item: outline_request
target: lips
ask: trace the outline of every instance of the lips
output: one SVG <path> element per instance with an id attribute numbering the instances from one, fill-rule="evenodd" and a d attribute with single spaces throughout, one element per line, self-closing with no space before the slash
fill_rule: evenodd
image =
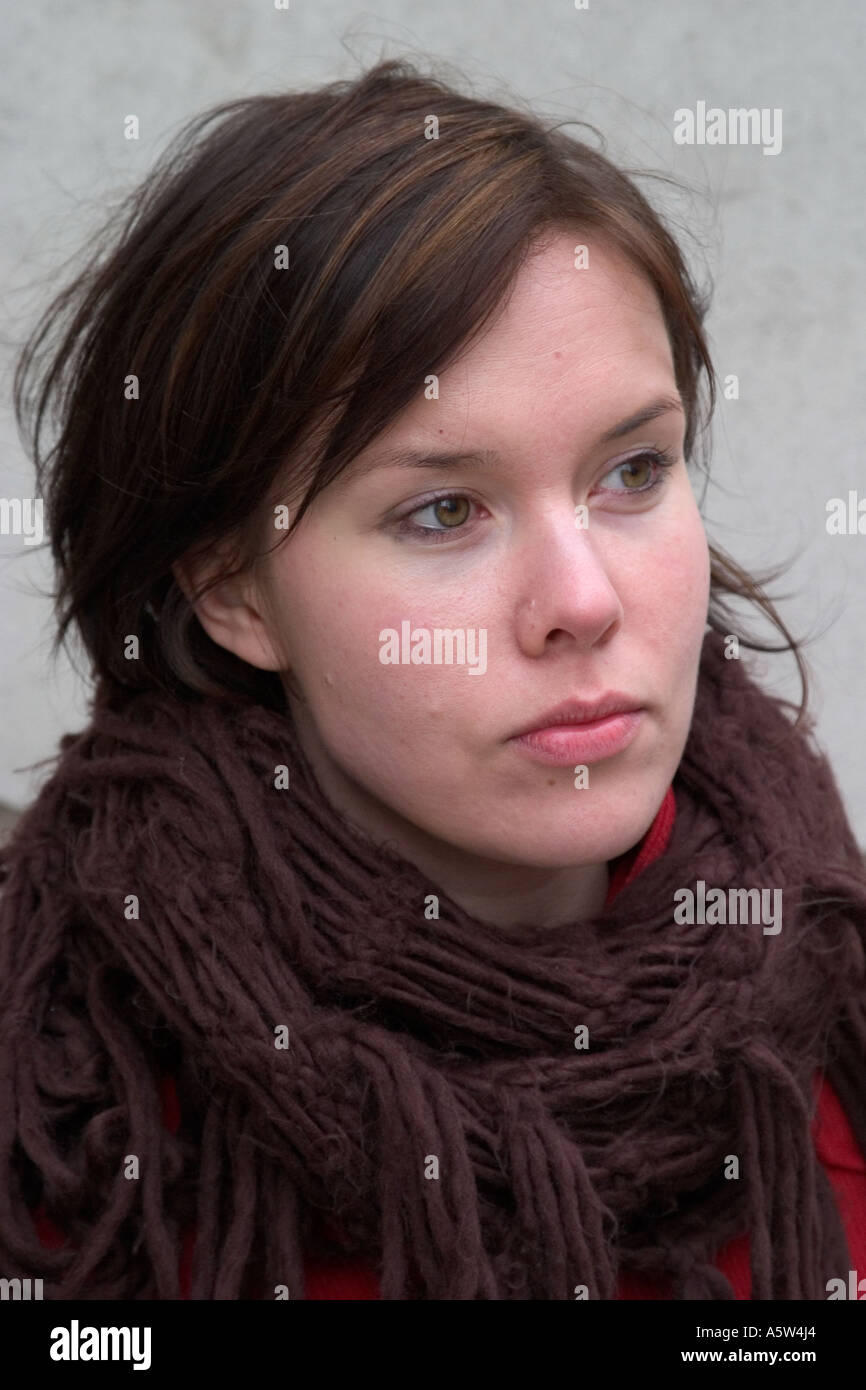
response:
<path id="1" fill-rule="evenodd" d="M 604 761 L 624 751 L 637 738 L 644 723 L 645 710 L 639 709 L 617 712 L 589 721 L 548 726 L 525 733 L 509 740 L 509 746 L 519 754 L 547 764 L 561 766 L 569 764 L 574 766 Z"/>
<path id="2" fill-rule="evenodd" d="M 637 738 L 644 723 L 645 709 L 634 697 L 619 691 L 609 691 L 590 699 L 570 699 L 540 715 L 509 739 L 509 744 L 519 754 L 550 765 L 583 764 L 602 761 L 624 751 Z"/>
<path id="3" fill-rule="evenodd" d="M 617 714 L 636 711 L 642 708 L 640 701 L 622 692 L 611 691 L 591 699 L 570 699 L 540 715 L 511 736 L 516 738 L 545 729 L 553 728 L 562 725 L 580 726 Z"/>

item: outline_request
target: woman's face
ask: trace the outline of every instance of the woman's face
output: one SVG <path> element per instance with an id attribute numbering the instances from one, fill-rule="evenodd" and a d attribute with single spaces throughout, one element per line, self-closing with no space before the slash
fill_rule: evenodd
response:
<path id="1" fill-rule="evenodd" d="M 361 825 L 430 863 L 459 858 L 468 874 L 473 859 L 537 868 L 600 865 L 633 846 L 648 829 L 680 760 L 691 720 L 709 594 L 709 549 L 681 451 L 686 421 L 681 409 L 670 409 L 607 443 L 603 436 L 662 397 L 678 399 L 666 329 L 652 288 L 616 254 L 590 242 L 589 268 L 574 268 L 574 236 L 559 235 L 525 264 L 505 311 L 461 361 L 441 374 L 437 398 L 428 399 L 423 381 L 411 406 L 316 501 L 297 531 L 272 554 L 231 630 L 209 631 L 258 667 L 291 670 L 304 698 L 290 702 L 299 733 L 329 798 Z M 563 701 L 622 691 L 643 711 L 631 742 L 616 753 L 545 763 L 511 739 Z M 400 661 L 399 637 L 407 623 L 410 631 L 462 630 L 468 646 L 465 661 Z M 439 468 L 397 466 L 389 450 L 486 455 Z M 382 662 L 386 629 L 398 633 L 396 665 Z M 646 450 L 670 452 L 676 461 L 665 471 L 646 458 Z"/>

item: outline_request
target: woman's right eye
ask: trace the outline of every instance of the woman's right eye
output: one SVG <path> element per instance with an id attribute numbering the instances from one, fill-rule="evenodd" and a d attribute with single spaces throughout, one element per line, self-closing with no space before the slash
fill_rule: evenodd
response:
<path id="1" fill-rule="evenodd" d="M 440 539 L 458 531 L 466 529 L 464 524 L 469 514 L 469 510 L 473 504 L 471 500 L 463 494 L 442 494 L 415 508 L 397 521 L 396 528 L 400 533 L 416 536 L 423 540 Z M 444 523 L 441 528 L 434 525 L 420 524 L 412 520 L 426 512 L 433 513 L 434 518 Z"/>

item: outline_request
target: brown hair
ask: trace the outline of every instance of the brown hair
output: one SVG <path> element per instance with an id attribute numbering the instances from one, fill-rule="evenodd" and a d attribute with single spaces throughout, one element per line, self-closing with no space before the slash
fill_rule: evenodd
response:
<path id="1" fill-rule="evenodd" d="M 428 373 L 441 371 L 492 317 L 539 234 L 562 227 L 594 233 L 624 252 L 657 291 L 671 345 L 675 376 L 687 412 L 686 459 L 697 462 L 715 402 L 713 370 L 702 327 L 709 301 L 696 288 L 677 243 L 633 181 L 596 150 L 528 112 L 460 94 L 402 60 L 390 60 L 360 76 L 308 92 L 253 96 L 220 104 L 187 122 L 150 175 L 104 225 L 100 241 L 116 237 L 107 255 L 100 244 L 80 275 L 51 302 L 19 357 L 13 396 L 20 427 L 33 416 L 30 438 L 58 579 L 54 655 L 75 622 L 101 686 L 159 686 L 186 698 L 197 692 L 285 706 L 279 675 L 250 666 L 208 638 L 171 569 L 182 557 L 218 546 L 227 561 L 198 593 L 257 562 L 263 521 L 289 488 L 302 501 L 285 540 L 314 499 L 409 402 Z M 712 544 L 709 624 L 722 634 L 736 630 L 730 598 L 755 602 L 787 640 L 780 648 L 740 634 L 742 644 L 763 651 L 793 650 L 803 686 L 797 724 L 804 718 L 809 684 L 802 654 L 760 583 Z M 39 380 L 30 382 L 40 345 L 68 311 L 72 317 Z M 43 418 L 54 401 L 60 408 L 60 437 L 46 456 L 40 447 Z M 139 660 L 126 661 L 123 642 L 129 633 L 141 636 Z M 440 138 L 424 138 L 434 117 Z"/>

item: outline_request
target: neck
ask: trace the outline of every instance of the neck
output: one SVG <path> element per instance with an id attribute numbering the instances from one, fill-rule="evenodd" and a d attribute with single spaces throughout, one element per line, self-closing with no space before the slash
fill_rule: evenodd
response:
<path id="1" fill-rule="evenodd" d="M 427 860 L 422 847 L 421 852 L 403 852 L 463 910 L 482 921 L 506 930 L 524 922 L 552 928 L 572 921 L 596 917 L 604 908 L 609 885 L 608 863 L 556 868 L 518 865 L 471 857 L 471 862 L 461 863 L 459 853 L 445 859 L 440 854 Z"/>

